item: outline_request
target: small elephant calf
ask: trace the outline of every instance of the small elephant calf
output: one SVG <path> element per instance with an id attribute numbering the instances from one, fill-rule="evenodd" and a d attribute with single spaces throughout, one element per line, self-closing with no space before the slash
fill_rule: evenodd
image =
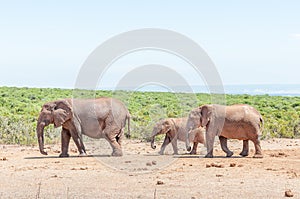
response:
<path id="1" fill-rule="evenodd" d="M 166 134 L 165 137 L 163 144 L 159 153 L 160 154 L 162 155 L 167 145 L 171 142 L 173 148 L 174 154 L 178 154 L 177 141 L 177 140 L 185 142 L 189 145 L 190 142 L 193 142 L 193 148 L 190 154 L 196 154 L 197 147 L 199 142 L 205 145 L 204 135 L 203 137 L 203 135 L 205 131 L 204 128 L 200 127 L 193 130 L 188 135 L 187 132 L 186 128 L 187 118 L 166 118 L 168 119 L 163 119 L 156 123 L 153 129 L 152 135 L 151 138 L 151 146 L 154 150 L 156 147 L 154 144 L 155 136 L 162 134 Z"/>

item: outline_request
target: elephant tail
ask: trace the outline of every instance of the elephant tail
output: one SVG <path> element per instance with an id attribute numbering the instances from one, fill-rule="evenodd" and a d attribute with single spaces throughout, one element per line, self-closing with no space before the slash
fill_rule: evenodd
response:
<path id="1" fill-rule="evenodd" d="M 130 138 L 131 137 L 130 130 L 130 114 L 128 113 L 126 117 L 127 121 L 128 129 L 128 133 L 126 134 L 126 138 Z"/>
<path id="2" fill-rule="evenodd" d="M 259 119 L 260 119 L 260 129 L 262 129 L 264 124 L 264 121 L 261 115 Z"/>
<path id="3" fill-rule="evenodd" d="M 264 123 L 264 121 L 261 115 L 260 116 L 259 121 L 260 119 L 259 127 L 261 135 L 262 134 Z"/>

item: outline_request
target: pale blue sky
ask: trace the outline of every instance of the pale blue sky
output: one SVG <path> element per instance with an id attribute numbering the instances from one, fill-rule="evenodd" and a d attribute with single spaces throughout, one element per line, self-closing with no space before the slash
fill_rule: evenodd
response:
<path id="1" fill-rule="evenodd" d="M 17 1 L 0 1 L 0 86 L 58 87 L 63 88 L 73 88 L 80 67 L 87 57 L 101 43 L 114 36 L 127 31 L 144 28 L 158 28 L 172 30 L 185 35 L 199 44 L 207 53 L 215 63 L 224 84 L 300 84 L 300 1 L 295 0 L 279 1 L 274 0 L 256 1 L 165 1 L 158 0 L 146 1 L 72 1 Z M 137 60 L 145 59 L 145 65 L 152 61 L 146 53 L 142 59 L 139 53 Z M 133 60 L 133 65 L 135 57 L 127 60 Z"/>

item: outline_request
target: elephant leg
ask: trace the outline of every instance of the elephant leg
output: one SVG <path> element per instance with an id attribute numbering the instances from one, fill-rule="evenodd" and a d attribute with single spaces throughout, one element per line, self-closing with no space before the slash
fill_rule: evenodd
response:
<path id="1" fill-rule="evenodd" d="M 71 135 L 69 131 L 63 128 L 62 127 L 61 136 L 61 151 L 62 151 L 60 155 L 58 156 L 61 157 L 69 157 L 68 151 L 70 139 L 71 137 Z"/>
<path id="2" fill-rule="evenodd" d="M 71 130 L 71 136 L 77 147 L 79 152 L 79 156 L 86 156 L 86 152 L 85 147 L 82 141 L 82 138 L 83 137 L 79 136 L 77 132 L 72 132 Z"/>
<path id="3" fill-rule="evenodd" d="M 215 134 L 214 133 L 207 130 L 206 135 L 207 150 L 207 154 L 206 154 L 205 158 L 213 158 L 213 148 L 215 136 L 214 136 Z"/>
<path id="4" fill-rule="evenodd" d="M 243 140 L 243 149 L 241 153 L 239 154 L 244 157 L 247 156 L 248 156 L 249 150 L 249 140 Z"/>
<path id="5" fill-rule="evenodd" d="M 161 149 L 159 153 L 161 155 L 165 154 L 164 153 L 164 151 L 166 147 L 171 141 L 171 140 L 168 135 L 166 135 L 163 143 L 161 147 Z"/>
<path id="6" fill-rule="evenodd" d="M 261 148 L 259 139 L 255 139 L 257 140 L 252 140 L 254 144 L 255 148 L 255 153 L 253 157 L 254 158 L 263 158 L 263 156 Z"/>
<path id="7" fill-rule="evenodd" d="M 233 152 L 228 149 L 227 144 L 227 138 L 223 137 L 224 136 L 219 136 L 220 142 L 221 147 L 224 152 L 226 153 L 226 157 L 231 157 L 233 154 Z"/>
<path id="8" fill-rule="evenodd" d="M 169 138 L 171 139 L 171 143 L 173 148 L 173 152 L 175 152 L 172 154 L 177 155 L 178 155 L 177 139 L 178 138 Z"/>
<path id="9" fill-rule="evenodd" d="M 191 152 L 189 153 L 192 154 L 196 154 L 198 143 L 199 142 L 193 142 L 193 147 Z"/>
<path id="10" fill-rule="evenodd" d="M 119 131 L 120 130 L 114 130 L 110 132 L 107 130 L 105 130 L 109 133 L 106 133 L 106 138 L 110 144 L 113 150 L 112 155 L 113 156 L 121 156 L 123 155 L 121 146 L 120 145 L 117 141 L 116 135 L 118 135 Z M 118 141 L 120 141 L 119 139 Z"/>

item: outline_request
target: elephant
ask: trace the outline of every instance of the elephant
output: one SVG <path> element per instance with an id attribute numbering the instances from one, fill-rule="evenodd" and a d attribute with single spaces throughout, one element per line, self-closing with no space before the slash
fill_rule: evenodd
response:
<path id="1" fill-rule="evenodd" d="M 101 98 L 91 99 L 66 99 L 58 100 L 46 103 L 43 105 L 38 118 L 36 131 L 38 140 L 40 153 L 47 156 L 47 153 L 44 149 L 44 128 L 53 123 L 55 128 L 62 127 L 61 134 L 61 153 L 58 157 L 69 157 L 68 150 L 71 136 L 79 151 L 79 156 L 86 156 L 86 151 L 83 143 L 82 134 L 96 139 L 105 138 L 110 144 L 113 150 L 112 156 L 123 156 L 121 144 L 124 136 L 124 131 L 127 120 L 128 122 L 128 138 L 130 135 L 130 115 L 128 110 L 122 102 L 114 98 L 102 97 Z"/>
<path id="2" fill-rule="evenodd" d="M 213 105 L 204 105 L 194 109 L 190 112 L 187 123 L 187 128 L 193 129 L 199 126 L 206 127 L 206 139 L 207 151 L 206 158 L 213 158 L 213 148 L 214 140 L 215 136 L 219 136 L 221 148 L 225 152 L 227 157 L 231 157 L 234 153 L 228 149 L 227 144 L 227 139 L 236 139 L 243 140 L 243 148 L 240 154 L 242 157 L 248 156 L 249 148 L 249 139 L 253 142 L 255 147 L 255 151 L 254 158 L 262 158 L 263 156 L 260 144 L 260 138 L 262 133 L 263 119 L 260 113 L 254 108 L 248 105 L 243 104 L 239 104 L 228 106 L 212 104 Z M 187 150 L 191 150 L 191 147 L 187 145 Z"/>
<path id="3" fill-rule="evenodd" d="M 187 120 L 187 118 L 166 118 L 168 119 L 163 119 L 156 123 L 154 127 L 153 128 L 151 139 L 151 146 L 153 150 L 157 147 L 154 144 L 155 136 L 162 134 L 166 134 L 165 137 L 163 144 L 159 153 L 162 156 L 167 145 L 171 142 L 173 148 L 174 154 L 178 154 L 177 141 L 177 140 L 185 142 L 187 139 L 186 137 L 187 135 L 185 131 L 186 124 Z M 190 133 L 189 138 L 188 144 L 193 141 L 193 149 L 190 154 L 196 154 L 198 143 L 201 143 L 205 145 L 205 142 L 203 134 L 204 134 L 204 129 L 200 127 L 195 129 Z"/>

